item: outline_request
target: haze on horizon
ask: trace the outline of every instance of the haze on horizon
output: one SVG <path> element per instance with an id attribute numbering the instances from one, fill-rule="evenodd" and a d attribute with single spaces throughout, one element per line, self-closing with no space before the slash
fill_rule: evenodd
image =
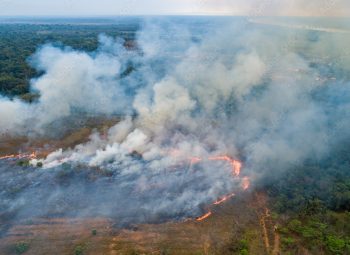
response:
<path id="1" fill-rule="evenodd" d="M 350 16 L 350 1 L 346 0 L 264 0 L 182 0 L 100 0 L 64 0 L 60 1 L 34 0 L 29 1 L 21 0 L 0 0 L 0 16 L 93 16 L 116 15 L 235 15 L 258 16 Z"/>

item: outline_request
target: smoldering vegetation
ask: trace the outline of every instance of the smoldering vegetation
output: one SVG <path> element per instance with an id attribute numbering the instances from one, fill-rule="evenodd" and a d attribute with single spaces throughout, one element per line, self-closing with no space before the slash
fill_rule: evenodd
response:
<path id="1" fill-rule="evenodd" d="M 182 219 L 200 214 L 207 204 L 215 200 L 218 191 L 232 191 L 232 182 L 228 180 L 222 180 L 222 173 L 210 173 L 211 179 L 206 177 L 213 168 L 220 168 L 230 172 L 223 164 L 211 164 L 205 168 L 199 165 L 188 170 L 189 166 L 177 166 L 172 168 L 171 172 L 154 173 L 148 165 L 136 159 L 129 164 L 133 164 L 134 172 L 125 173 L 125 165 L 108 169 L 94 168 L 79 165 L 71 166 L 67 164 L 49 170 L 18 166 L 17 161 L 9 160 L 1 162 L 1 182 L 2 192 L 1 207 L 6 209 L 1 216 L 9 220 L 20 219 L 28 219 L 39 216 L 52 217 L 88 217 L 103 216 L 115 218 L 117 224 L 122 226 L 126 224 L 141 222 L 153 222 L 158 223 L 167 220 Z M 219 183 L 222 185 L 214 187 L 213 182 Z M 143 171 L 142 175 L 137 172 L 137 168 Z M 201 185 L 193 185 L 197 182 Z"/>
<path id="2" fill-rule="evenodd" d="M 349 139 L 349 102 L 350 37 L 348 33 L 325 32 L 286 28 L 251 23 L 243 18 L 222 18 L 197 24 L 195 20 L 177 24 L 165 19 L 146 21 L 137 36 L 135 50 L 126 49 L 120 39 L 101 35 L 99 48 L 94 53 L 43 45 L 32 58 L 30 63 L 44 74 L 32 80 L 30 86 L 40 94 L 38 101 L 30 104 L 4 98 L 0 99 L 0 132 L 12 135 L 24 134 L 45 135 L 50 125 L 50 133 L 60 130 L 60 124 L 53 128 L 52 124 L 75 114 L 122 116 L 121 120 L 105 134 L 93 133 L 88 142 L 67 150 L 59 149 L 43 159 L 31 160 L 32 166 L 20 167 L 10 160 L 1 160 L 1 213 L 12 219 L 53 215 L 116 217 L 120 222 L 150 222 L 165 219 L 180 219 L 197 216 L 209 204 L 222 195 L 241 189 L 242 178 L 249 177 L 253 186 L 266 183 L 308 160 L 321 161 L 345 139 Z M 223 161 L 215 162 L 204 160 L 197 164 L 191 164 L 191 158 L 209 159 L 221 155 L 226 155 L 243 162 L 244 169 L 239 177 L 232 176 L 230 165 Z M 39 161 L 44 168 L 35 167 Z"/>

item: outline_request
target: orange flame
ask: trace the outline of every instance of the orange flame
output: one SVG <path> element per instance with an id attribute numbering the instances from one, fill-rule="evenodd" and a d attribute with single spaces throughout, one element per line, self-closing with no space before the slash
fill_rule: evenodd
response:
<path id="1" fill-rule="evenodd" d="M 15 158 L 17 156 L 13 154 L 11 155 L 7 155 L 0 157 L 0 160 L 5 159 Z"/>
<path id="2" fill-rule="evenodd" d="M 230 157 L 226 155 L 222 155 L 224 156 L 217 156 L 209 157 L 205 160 L 214 161 L 224 161 L 229 162 L 232 168 L 232 175 L 236 177 L 240 177 L 242 167 L 242 163 L 241 162 Z M 231 198 L 235 196 L 235 195 L 236 194 L 233 193 L 226 195 L 214 202 L 213 205 L 219 205 L 225 202 Z M 241 185 L 244 191 L 248 189 L 250 185 L 250 181 L 249 177 L 243 177 L 241 181 Z M 204 160 L 203 158 L 197 157 L 190 157 L 189 159 L 191 165 L 196 164 Z M 202 216 L 196 218 L 196 221 L 202 221 L 206 219 L 213 214 L 210 210 L 209 212 L 205 214 Z"/>
<path id="3" fill-rule="evenodd" d="M 212 214 L 210 210 L 209 212 L 202 216 L 197 218 L 196 220 L 198 221 L 202 221 L 210 216 L 212 216 L 210 215 Z"/>
<path id="4" fill-rule="evenodd" d="M 16 155 L 14 154 L 2 156 L 1 155 L 0 160 L 7 159 L 24 159 L 22 158 L 35 159 L 37 157 L 35 152 L 34 152 L 30 154 L 18 154 Z"/>
<path id="5" fill-rule="evenodd" d="M 243 177 L 241 185 L 242 185 L 243 190 L 245 190 L 249 189 L 250 185 L 250 181 L 249 177 Z"/>
<path id="6" fill-rule="evenodd" d="M 213 203 L 214 205 L 218 205 L 223 203 L 229 199 L 235 196 L 235 194 L 233 193 L 228 195 L 227 195 L 218 200 Z"/>
<path id="7" fill-rule="evenodd" d="M 236 160 L 233 159 L 228 156 L 219 156 L 215 157 L 210 157 L 209 160 L 220 161 L 226 161 L 230 163 L 232 167 L 232 174 L 235 176 L 239 176 L 241 171 L 242 163 L 240 161 Z"/>
<path id="8" fill-rule="evenodd" d="M 213 161 L 226 161 L 230 163 L 232 167 L 232 174 L 235 176 L 239 176 L 241 172 L 242 164 L 240 161 L 232 159 L 231 157 L 224 155 L 226 156 L 220 156 L 210 157 L 206 160 Z M 202 161 L 203 159 L 199 157 L 191 157 L 190 159 L 190 163 L 191 165 L 196 164 Z"/>

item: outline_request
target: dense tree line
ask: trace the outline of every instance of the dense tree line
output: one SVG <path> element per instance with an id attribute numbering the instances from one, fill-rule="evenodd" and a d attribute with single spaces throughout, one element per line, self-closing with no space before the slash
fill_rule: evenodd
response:
<path id="1" fill-rule="evenodd" d="M 305 247 L 313 254 L 350 254 L 350 145 L 347 141 L 342 144 L 338 144 L 324 160 L 320 161 L 308 161 L 302 166 L 288 171 L 280 178 L 269 185 L 267 189 L 272 200 L 272 206 L 277 214 L 281 216 L 281 227 L 279 228 L 282 238 L 282 244 L 287 254 L 301 254 L 297 247 Z"/>

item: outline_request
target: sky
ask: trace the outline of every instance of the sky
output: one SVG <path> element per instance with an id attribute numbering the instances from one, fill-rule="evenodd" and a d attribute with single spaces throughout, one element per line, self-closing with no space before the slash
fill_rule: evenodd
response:
<path id="1" fill-rule="evenodd" d="M 183 14 L 188 15 L 235 15 L 258 16 L 350 16 L 350 0 L 59 0 L 0 0 L 0 16 L 7 16 L 89 16 L 112 15 L 179 15 Z"/>

